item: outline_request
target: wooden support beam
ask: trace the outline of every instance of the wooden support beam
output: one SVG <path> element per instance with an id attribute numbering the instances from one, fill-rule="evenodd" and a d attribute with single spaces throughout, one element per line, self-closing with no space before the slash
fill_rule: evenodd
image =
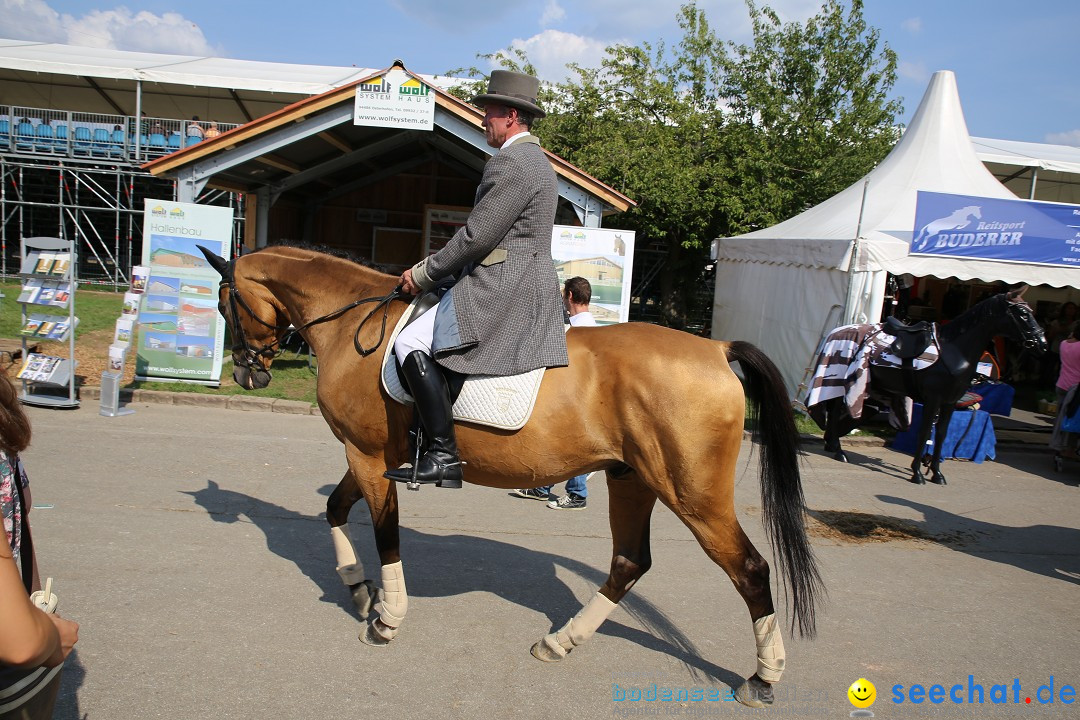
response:
<path id="1" fill-rule="evenodd" d="M 258 162 L 293 174 L 299 173 L 303 168 L 291 162 L 270 153 L 265 154 L 254 159 Z"/>
<path id="2" fill-rule="evenodd" d="M 322 139 L 339 150 L 344 154 L 352 153 L 356 149 L 335 133 L 329 131 L 325 131 L 318 133 L 318 137 Z"/>

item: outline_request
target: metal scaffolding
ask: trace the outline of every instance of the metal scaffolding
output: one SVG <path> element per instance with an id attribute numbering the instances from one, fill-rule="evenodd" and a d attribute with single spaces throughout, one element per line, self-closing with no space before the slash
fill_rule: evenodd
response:
<path id="1" fill-rule="evenodd" d="M 130 269 L 141 262 L 144 199 L 176 201 L 176 182 L 157 178 L 142 170 L 138 163 L 146 159 L 138 142 L 115 135 L 117 145 L 79 147 L 74 129 L 85 123 L 134 128 L 136 118 L 121 116 L 91 116 L 87 114 L 0 106 L 0 118 L 32 117 L 39 122 L 34 127 L 72 127 L 60 141 L 53 135 L 43 138 L 19 135 L 11 124 L 6 135 L 0 131 L 0 276 L 11 277 L 19 273 L 20 239 L 27 237 L 54 237 L 75 242 L 79 266 L 73 269 L 77 281 L 120 289 L 130 285 Z M 196 203 L 232 207 L 234 218 L 232 240 L 234 253 L 243 238 L 244 196 L 207 188 L 196 199 Z M 166 120 L 180 128 L 181 120 Z M 143 118 L 143 124 L 155 120 Z"/>

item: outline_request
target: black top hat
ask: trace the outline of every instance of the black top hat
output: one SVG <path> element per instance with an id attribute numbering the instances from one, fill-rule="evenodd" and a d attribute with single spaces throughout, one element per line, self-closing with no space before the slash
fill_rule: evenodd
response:
<path id="1" fill-rule="evenodd" d="M 539 118 L 545 117 L 546 113 L 536 104 L 539 85 L 539 80 L 535 77 L 522 73 L 504 70 L 493 70 L 490 75 L 487 92 L 472 99 L 473 104 L 481 106 L 488 104 L 499 104 L 523 110 Z"/>

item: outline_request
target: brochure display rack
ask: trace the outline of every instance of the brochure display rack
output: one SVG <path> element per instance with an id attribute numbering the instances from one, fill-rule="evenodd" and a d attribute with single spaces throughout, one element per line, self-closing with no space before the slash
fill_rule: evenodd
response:
<path id="1" fill-rule="evenodd" d="M 24 284 L 18 300 L 22 308 L 22 341 L 24 361 L 17 374 L 22 383 L 21 401 L 27 404 L 56 407 L 75 407 L 80 404 L 75 395 L 74 331 L 78 323 L 74 308 L 76 255 L 72 241 L 54 238 L 37 237 L 23 239 L 20 244 L 21 254 L 20 276 Z M 28 345 L 35 345 L 41 340 L 67 342 L 67 354 L 48 355 L 27 352 Z M 67 388 L 66 396 L 56 390 Z"/>

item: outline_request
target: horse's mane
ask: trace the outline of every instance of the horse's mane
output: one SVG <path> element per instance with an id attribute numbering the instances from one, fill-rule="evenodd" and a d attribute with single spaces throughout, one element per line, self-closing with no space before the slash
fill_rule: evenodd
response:
<path id="1" fill-rule="evenodd" d="M 395 275 L 399 274 L 386 266 L 375 263 L 368 258 L 358 255 L 347 249 L 291 240 L 280 240 L 258 249 L 243 254 L 248 255 L 275 248 L 286 247 L 309 251 L 349 261 L 358 265 L 386 274 Z"/>
<path id="2" fill-rule="evenodd" d="M 974 327 L 984 322 L 989 316 L 993 315 L 1006 306 L 1007 300 L 1005 293 L 1000 293 L 981 301 L 948 323 L 942 326 L 939 333 L 940 337 L 951 341 L 964 334 Z"/>

